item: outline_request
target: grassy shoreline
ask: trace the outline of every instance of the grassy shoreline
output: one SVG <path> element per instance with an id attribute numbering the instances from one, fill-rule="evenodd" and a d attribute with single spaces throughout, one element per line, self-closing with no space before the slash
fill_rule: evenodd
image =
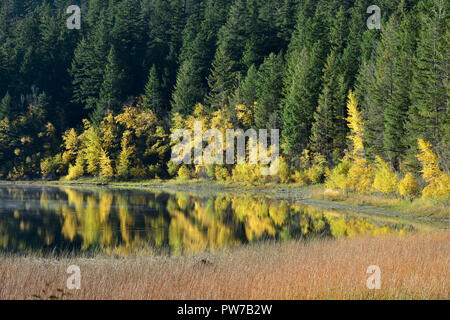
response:
<path id="1" fill-rule="evenodd" d="M 211 254 L 177 257 L 145 257 L 125 259 L 99 257 L 94 259 L 68 257 L 45 259 L 34 256 L 0 256 L 0 299 L 232 299 L 425 299 L 449 299 L 450 273 L 450 233 L 426 233 L 415 233 L 403 236 L 363 237 L 330 241 L 326 240 L 316 240 L 305 243 L 294 241 L 281 244 L 264 243 L 226 250 Z M 66 286 L 68 265 L 78 265 L 81 270 L 81 290 L 68 290 Z M 369 265 L 378 265 L 381 271 L 381 290 L 370 290 L 365 286 L 369 276 L 366 272 Z"/>

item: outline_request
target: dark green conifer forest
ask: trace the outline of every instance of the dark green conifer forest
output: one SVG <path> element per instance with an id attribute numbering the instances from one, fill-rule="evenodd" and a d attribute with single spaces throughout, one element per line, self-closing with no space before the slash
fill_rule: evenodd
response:
<path id="1" fill-rule="evenodd" d="M 189 127 L 193 119 L 204 119 L 212 128 L 280 129 L 282 158 L 290 170 L 299 169 L 307 156 L 311 166 L 316 162 L 331 169 L 338 165 L 351 154 L 352 145 L 347 120 L 349 91 L 354 92 L 364 124 L 364 158 L 375 163 L 378 157 L 400 176 L 410 172 L 420 175 L 418 138 L 429 142 L 443 172 L 450 171 L 450 112 L 448 107 L 450 59 L 449 0 L 77 0 L 0 0 L 0 179 L 24 179 L 93 176 L 118 179 L 168 178 L 178 175 L 199 176 L 200 168 L 178 167 L 170 163 L 170 134 L 173 129 Z M 71 4 L 81 7 L 81 29 L 67 29 L 67 9 Z M 231 166 L 223 166 L 205 170 L 207 176 L 220 181 L 237 174 Z M 367 7 L 377 5 L 381 10 L 381 29 L 369 29 Z M 281 176 L 282 181 L 293 180 Z"/>

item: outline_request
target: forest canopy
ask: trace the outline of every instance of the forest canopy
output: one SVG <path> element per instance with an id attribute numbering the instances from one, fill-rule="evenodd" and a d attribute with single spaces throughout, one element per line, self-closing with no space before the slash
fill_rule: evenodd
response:
<path id="1" fill-rule="evenodd" d="M 107 179 L 135 179 L 181 177 L 206 177 L 211 179 L 262 182 L 257 167 L 247 165 L 225 166 L 175 166 L 170 161 L 170 133 L 176 128 L 188 128 L 198 119 L 211 128 L 280 129 L 282 159 L 277 179 L 282 182 L 313 183 L 328 181 L 329 186 L 365 192 L 369 189 L 384 193 L 395 193 L 399 182 L 404 196 L 415 196 L 418 192 L 417 183 L 435 187 L 424 191 L 428 195 L 443 196 L 450 166 L 449 83 L 450 53 L 449 2 L 445 0 L 278 0 L 85 0 L 2 0 L 0 6 L 0 178 L 15 179 L 97 176 Z M 79 30 L 67 28 L 67 7 L 77 4 L 81 9 L 81 26 Z M 367 7 L 377 5 L 381 10 L 381 29 L 367 28 Z M 383 184 L 386 180 L 393 182 L 396 188 Z M 432 169 L 425 163 L 432 158 Z"/>

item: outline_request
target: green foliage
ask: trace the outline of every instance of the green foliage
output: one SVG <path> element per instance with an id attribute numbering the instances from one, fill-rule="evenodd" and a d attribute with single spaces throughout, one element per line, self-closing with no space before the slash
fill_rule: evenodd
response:
<path id="1" fill-rule="evenodd" d="M 42 177 L 45 178 L 51 177 L 55 177 L 62 174 L 63 166 L 62 156 L 61 154 L 57 154 L 57 155 L 50 157 L 48 157 L 42 160 L 40 165 Z"/>
<path id="2" fill-rule="evenodd" d="M 0 177 L 15 179 L 65 176 L 75 178 L 87 175 L 108 179 L 155 178 L 175 177 L 179 171 L 191 170 L 192 176 L 227 181 L 233 179 L 242 183 L 295 182 L 302 184 L 326 183 L 330 188 L 359 192 L 399 193 L 407 197 L 416 196 L 414 184 L 408 175 L 395 187 L 395 177 L 410 172 L 417 176 L 422 165 L 425 188 L 422 193 L 425 198 L 447 199 L 450 131 L 448 104 L 449 43 L 448 2 L 439 0 L 407 0 L 396 2 L 381 0 L 378 4 L 383 12 L 382 30 L 366 30 L 368 1 L 286 0 L 275 1 L 223 0 L 136 0 L 108 1 L 92 0 L 82 6 L 84 16 L 82 30 L 68 30 L 65 26 L 66 1 L 28 1 L 8 0 L 0 3 Z M 282 154 L 278 175 L 272 178 L 260 176 L 260 165 L 179 167 L 170 162 L 171 145 L 169 133 L 175 129 L 191 128 L 196 120 L 202 121 L 204 128 L 232 129 L 273 128 L 281 130 Z M 432 144 L 418 147 L 416 142 L 419 138 Z M 352 91 L 347 109 L 346 95 Z M 312 153 L 300 154 L 308 148 Z"/>
<path id="3" fill-rule="evenodd" d="M 153 65 L 149 72 L 148 81 L 145 87 L 144 102 L 144 108 L 152 110 L 156 115 L 160 118 L 164 116 L 164 100 L 163 95 L 161 91 L 160 80 L 159 82 L 158 76 L 155 65 Z"/>

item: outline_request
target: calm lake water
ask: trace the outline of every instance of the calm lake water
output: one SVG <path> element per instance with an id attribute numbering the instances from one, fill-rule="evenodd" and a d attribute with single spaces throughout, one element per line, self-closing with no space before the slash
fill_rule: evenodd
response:
<path id="1" fill-rule="evenodd" d="M 28 252 L 32 251 L 57 253 L 71 251 L 99 251 L 109 254 L 126 255 L 148 249 L 153 253 L 175 255 L 208 252 L 228 247 L 268 240 L 281 241 L 319 237 L 335 238 L 352 236 L 358 234 L 372 234 L 403 233 L 413 229 L 410 225 L 383 221 L 349 212 L 345 212 L 255 197 L 218 195 L 206 197 L 194 196 L 182 193 L 171 194 L 162 192 L 156 193 L 132 189 L 127 190 L 102 188 L 50 187 L 0 185 L 0 252 Z"/>

